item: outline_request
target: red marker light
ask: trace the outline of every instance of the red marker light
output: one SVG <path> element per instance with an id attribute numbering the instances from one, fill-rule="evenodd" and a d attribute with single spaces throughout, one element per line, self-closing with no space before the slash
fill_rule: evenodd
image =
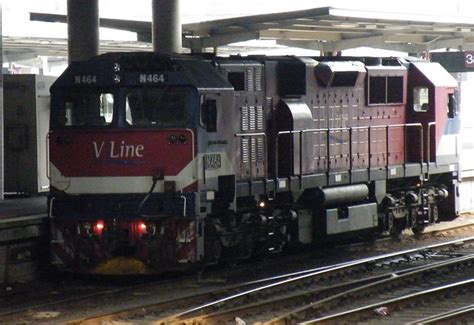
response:
<path id="1" fill-rule="evenodd" d="M 97 221 L 97 222 L 95 226 L 96 230 L 100 232 L 104 229 L 105 226 L 103 221 L 101 220 Z"/>
<path id="2" fill-rule="evenodd" d="M 144 222 L 140 222 L 138 226 L 139 226 L 140 231 L 145 232 L 147 229 L 147 227 L 145 223 Z"/>

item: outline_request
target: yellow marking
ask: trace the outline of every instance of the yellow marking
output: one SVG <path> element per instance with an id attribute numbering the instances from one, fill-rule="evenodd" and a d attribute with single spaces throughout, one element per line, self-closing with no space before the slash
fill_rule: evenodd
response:
<path id="1" fill-rule="evenodd" d="M 150 274 L 157 273 L 149 267 L 142 261 L 132 257 L 117 257 L 100 264 L 93 269 L 91 273 L 95 274 L 110 275 L 119 275 L 142 274 Z"/>

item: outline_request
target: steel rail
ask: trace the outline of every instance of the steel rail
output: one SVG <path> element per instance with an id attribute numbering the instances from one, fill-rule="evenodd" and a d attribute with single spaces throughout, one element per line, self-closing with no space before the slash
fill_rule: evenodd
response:
<path id="1" fill-rule="evenodd" d="M 298 304 L 303 301 L 312 299 L 316 296 L 324 296 L 328 297 L 370 284 L 374 282 L 388 279 L 418 270 L 427 266 L 419 266 L 394 272 L 389 271 L 380 275 L 372 276 L 352 281 L 346 283 L 342 283 L 308 292 L 294 294 L 287 296 L 274 298 L 264 302 L 251 303 L 239 307 L 210 314 L 200 317 L 193 318 L 192 320 L 186 320 L 186 322 L 211 322 L 211 323 L 223 321 L 226 319 L 230 319 L 238 315 L 255 313 L 261 310 L 265 310 L 270 307 L 275 308 L 275 306 L 288 306 L 291 304 Z"/>
<path id="2" fill-rule="evenodd" d="M 358 260 L 349 262 L 330 268 L 300 275 L 272 283 L 250 290 L 239 292 L 238 294 L 213 301 L 187 310 L 167 318 L 162 321 L 167 322 L 173 322 L 190 316 L 193 314 L 205 314 L 205 309 L 212 307 L 219 307 L 226 303 L 255 294 L 261 294 L 261 292 L 271 290 L 290 284 L 297 283 L 304 280 L 312 281 L 313 277 L 329 276 L 338 272 L 347 272 L 351 269 L 364 266 L 371 266 L 378 262 L 412 254 L 423 253 L 427 251 L 441 249 L 450 246 L 463 244 L 467 241 L 474 241 L 474 236 L 460 240 L 456 240 L 445 243 L 431 245 L 420 248 L 417 248 L 394 253 L 385 254 L 378 256 L 365 258 Z"/>
<path id="3" fill-rule="evenodd" d="M 353 261 L 315 268 L 307 270 L 280 275 L 263 279 L 230 286 L 218 290 L 212 289 L 197 296 L 193 295 L 186 297 L 164 301 L 157 304 L 149 304 L 144 306 L 134 307 L 116 312 L 83 318 L 72 321 L 72 323 L 79 324 L 91 324 L 100 320 L 109 320 L 118 317 L 126 317 L 126 315 L 144 315 L 155 310 L 165 310 L 171 306 L 176 306 L 181 300 L 181 305 L 196 305 L 212 299 L 217 296 L 221 296 L 231 294 L 231 290 L 235 290 L 239 294 L 234 294 L 229 297 L 212 301 L 211 303 L 207 303 L 206 306 L 216 305 L 243 295 L 247 292 L 254 290 L 258 291 L 285 281 L 293 281 L 303 277 L 307 277 L 319 273 L 326 274 L 330 274 L 331 270 L 342 270 L 360 264 L 367 263 L 367 265 L 373 264 L 401 256 L 420 253 L 423 254 L 427 252 L 446 249 L 450 246 L 454 246 L 461 245 L 466 242 L 474 241 L 474 237 L 469 237 L 443 243 L 405 250 L 398 252 L 369 257 Z M 178 316 L 184 316 L 189 310 L 172 316 L 174 320 Z M 12 313 L 1 314 L 0 317 L 22 312 L 17 310 Z M 58 302 L 54 302 L 46 306 L 53 306 L 58 304 Z M 70 299 L 73 301 L 79 301 L 84 298 Z M 187 300 L 187 304 L 182 302 Z M 246 290 L 250 288 L 254 288 L 251 290 Z M 197 307 L 191 310 L 197 310 Z"/>
<path id="4" fill-rule="evenodd" d="M 405 303 L 406 304 L 430 296 L 444 294 L 454 289 L 468 289 L 466 288 L 474 289 L 474 279 L 470 279 L 429 289 L 419 292 L 403 296 L 369 305 L 340 313 L 303 322 L 299 324 L 306 325 L 328 322 L 331 323 L 336 323 L 349 317 L 353 318 L 355 314 L 366 313 L 370 313 L 374 310 L 381 307 L 388 307 L 397 304 Z"/>
<path id="5" fill-rule="evenodd" d="M 223 296 L 251 288 L 266 282 L 271 282 L 283 278 L 290 277 L 294 274 L 303 273 L 304 271 L 274 277 L 227 286 L 218 290 L 212 289 L 199 294 L 191 294 L 186 296 L 160 302 L 149 304 L 142 306 L 129 308 L 118 312 L 108 313 L 101 315 L 82 318 L 64 322 L 64 324 L 95 324 L 111 320 L 122 317 L 130 317 L 130 315 L 139 316 L 158 311 L 165 311 L 175 309 L 178 305 L 187 304 L 185 305 L 201 303 L 216 296 Z M 312 270 L 324 270 L 329 268 L 332 266 L 323 266 Z"/>
<path id="6" fill-rule="evenodd" d="M 473 304 L 459 308 L 454 309 L 446 312 L 420 319 L 407 323 L 407 325 L 421 324 L 425 324 L 444 323 L 449 322 L 453 323 L 459 319 L 463 319 L 468 318 L 472 320 L 474 315 L 474 305 Z"/>
<path id="7" fill-rule="evenodd" d="M 330 304 L 334 304 L 342 299 L 347 300 L 354 298 L 354 294 L 361 295 L 364 293 L 367 294 L 375 289 L 380 289 L 387 286 L 393 289 L 396 285 L 405 282 L 415 281 L 417 276 L 422 276 L 428 271 L 433 271 L 437 270 L 439 271 L 443 268 L 451 268 L 456 265 L 469 262 L 472 263 L 474 260 L 474 254 L 467 255 L 455 258 L 445 261 L 438 262 L 419 269 L 412 272 L 409 272 L 402 275 L 379 281 L 341 293 L 331 297 L 313 303 L 313 304 L 296 309 L 290 312 L 275 318 L 263 324 L 278 324 L 287 322 L 291 320 L 298 319 L 299 315 L 305 314 L 309 310 L 316 310 Z M 324 317 L 304 323 L 307 324 L 314 324 L 325 318 Z"/>
<path id="8" fill-rule="evenodd" d="M 385 285 L 392 282 L 398 282 L 417 275 L 428 270 L 434 269 L 464 262 L 474 260 L 474 254 L 455 258 L 446 261 L 439 261 L 424 265 L 418 266 L 408 269 L 393 272 L 389 271 L 383 274 L 365 278 L 355 281 L 347 283 L 343 283 L 334 287 L 322 288 L 320 290 L 307 292 L 303 291 L 302 293 L 288 296 L 279 297 L 263 302 L 259 301 L 227 310 L 219 311 L 212 313 L 194 317 L 187 319 L 165 319 L 162 323 L 176 323 L 180 322 L 189 323 L 221 323 L 240 315 L 249 315 L 249 314 L 267 310 L 269 306 L 284 308 L 294 301 L 294 305 L 300 305 L 306 301 L 305 306 L 289 312 L 268 321 L 262 322 L 262 324 L 291 323 L 295 314 L 303 313 L 307 309 L 313 309 L 316 304 L 323 308 L 321 301 L 329 303 L 335 300 L 335 298 L 342 298 L 353 292 L 368 289 L 376 285 Z M 329 291 L 322 300 L 313 299 L 325 291 Z M 342 289 L 348 287 L 346 291 L 338 291 L 333 289 Z M 336 292 L 331 295 L 332 290 Z"/>

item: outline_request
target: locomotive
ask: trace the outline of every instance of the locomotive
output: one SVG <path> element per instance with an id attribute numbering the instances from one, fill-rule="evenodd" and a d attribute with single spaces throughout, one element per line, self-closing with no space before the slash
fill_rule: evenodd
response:
<path id="1" fill-rule="evenodd" d="M 49 141 L 51 191 L 47 202 L 51 222 L 51 249 L 54 262 L 79 272 L 114 273 L 121 267 L 135 273 L 148 273 L 182 269 L 261 254 L 279 252 L 289 247 L 326 242 L 333 238 L 382 233 L 397 235 L 408 228 L 420 234 L 428 224 L 455 219 L 458 214 L 459 151 L 458 146 L 459 120 L 455 101 L 456 80 L 438 64 L 411 58 L 337 57 L 298 57 L 175 55 L 152 53 L 107 53 L 86 61 L 72 63 L 51 87 L 51 111 Z"/>

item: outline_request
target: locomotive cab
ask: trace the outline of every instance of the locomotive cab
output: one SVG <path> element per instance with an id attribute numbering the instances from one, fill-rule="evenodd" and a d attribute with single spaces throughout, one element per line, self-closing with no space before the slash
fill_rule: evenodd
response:
<path id="1" fill-rule="evenodd" d="M 459 150 L 453 152 L 452 148 L 458 148 L 457 135 L 460 131 L 460 127 L 459 118 L 456 114 L 456 109 L 454 101 L 454 93 L 455 89 L 458 85 L 456 80 L 445 70 L 438 63 L 420 62 L 410 63 L 410 72 L 409 86 L 412 90 L 408 95 L 407 123 L 421 123 L 426 131 L 424 136 L 423 143 L 415 143 L 418 145 L 411 147 L 424 147 L 423 159 L 431 163 L 440 163 L 445 164 L 456 163 L 459 158 L 455 156 Z M 420 151 L 411 151 L 411 160 L 420 161 Z"/>
<path id="2" fill-rule="evenodd" d="M 123 265 L 136 265 L 130 272 L 137 273 L 166 268 L 181 268 L 202 259 L 203 226 L 200 215 L 207 207 L 200 207 L 200 189 L 209 195 L 219 184 L 214 185 L 215 171 L 224 159 L 220 154 L 207 154 L 207 144 L 218 126 L 222 131 L 223 112 L 216 111 L 222 107 L 230 87 L 206 61 L 193 62 L 179 57 L 173 60 L 166 56 L 148 55 L 118 55 L 106 54 L 85 62 L 73 63 L 52 87 L 51 126 L 49 137 L 51 181 L 50 210 L 55 238 L 52 243 L 52 250 L 59 260 L 80 271 L 102 273 L 117 272 L 117 256 Z M 204 181 L 198 174 L 203 168 L 209 170 Z M 87 254 L 78 254 L 85 249 Z M 131 261 L 123 264 L 124 259 Z"/>

